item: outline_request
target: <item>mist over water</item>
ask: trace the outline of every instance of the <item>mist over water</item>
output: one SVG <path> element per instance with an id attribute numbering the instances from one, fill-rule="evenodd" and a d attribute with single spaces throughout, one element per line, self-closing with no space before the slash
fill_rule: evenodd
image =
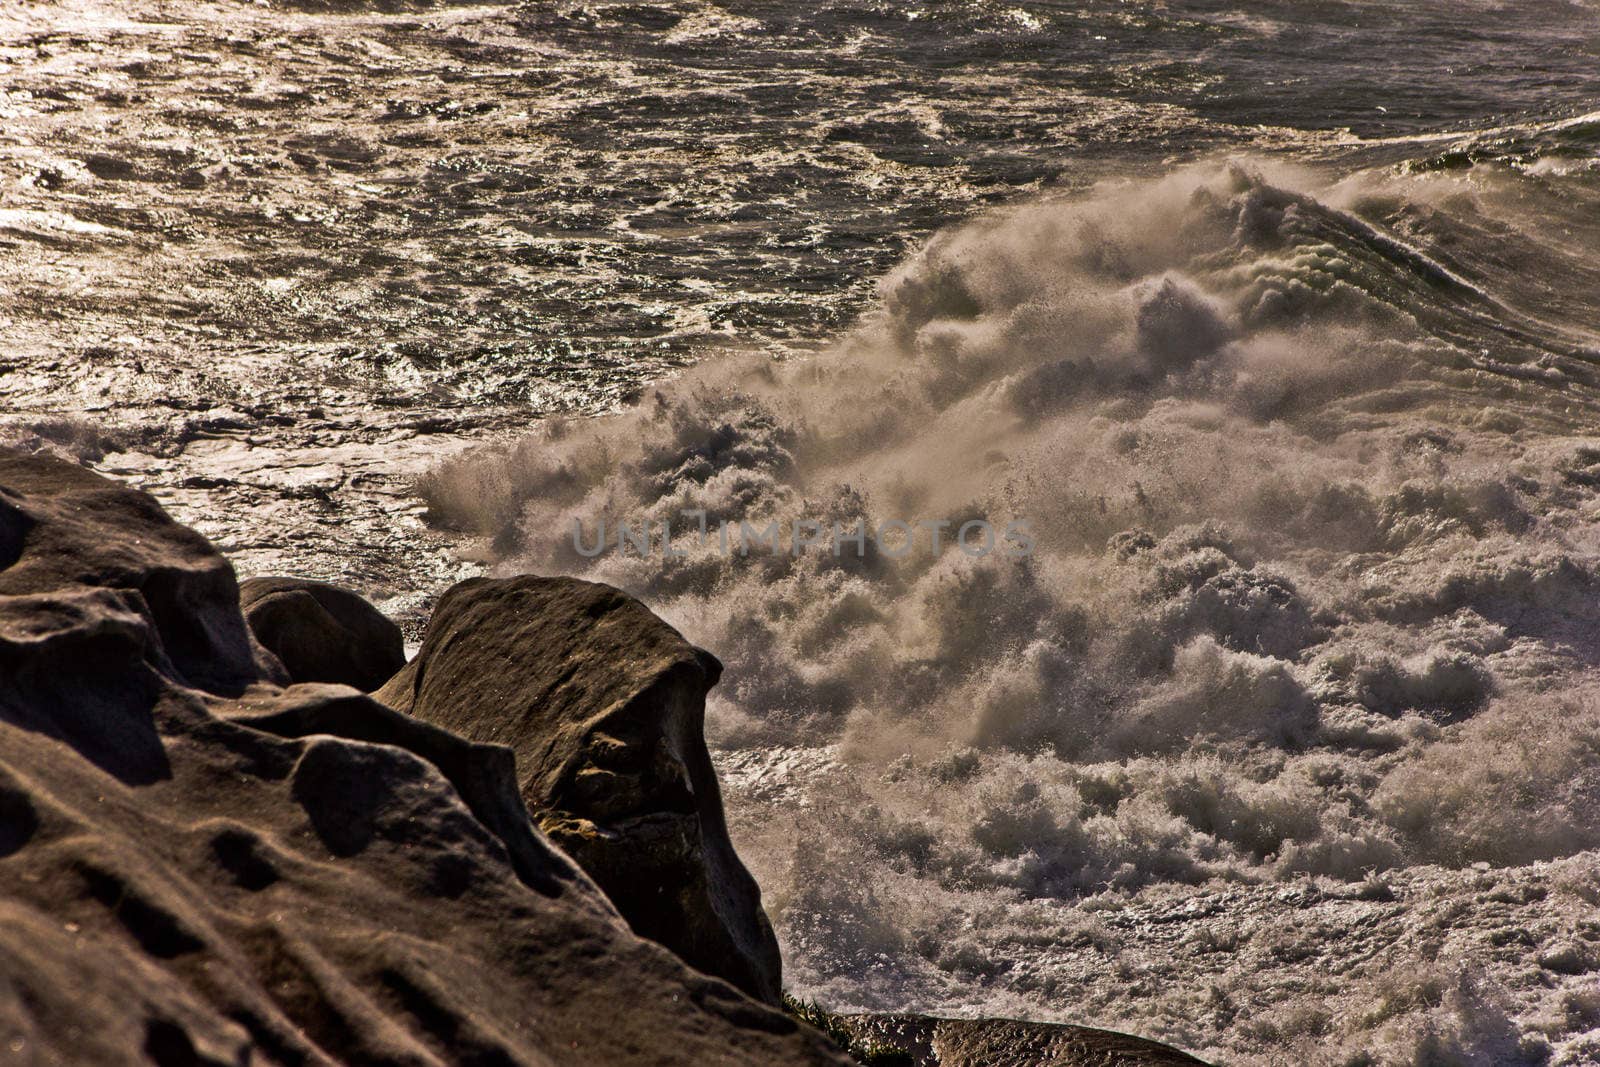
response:
<path id="1" fill-rule="evenodd" d="M 1066 979 L 1030 976 L 1016 950 L 1032 923 L 1094 924 L 1079 904 L 1169 885 L 1296 883 L 1312 876 L 1359 887 L 1389 871 L 1557 860 L 1600 845 L 1596 496 L 1594 271 L 1579 230 L 1546 239 L 1551 218 L 1583 219 L 1596 194 L 1593 177 L 1494 170 L 1467 184 L 1432 173 L 1367 172 L 1347 177 L 1231 159 L 1003 210 L 936 236 L 881 282 L 878 305 L 830 350 L 813 357 L 712 359 L 611 418 L 545 424 L 512 447 L 468 456 L 435 470 L 422 487 L 436 515 L 489 536 L 501 570 L 571 573 L 629 588 L 728 664 L 707 724 L 731 767 L 738 843 L 768 893 L 796 987 L 849 1006 L 924 1007 L 931 1001 L 1039 1012 Z M 1028 520 L 1038 545 L 1027 559 L 922 548 L 897 560 L 875 550 L 730 553 L 688 542 L 684 558 L 614 552 L 588 560 L 573 549 L 572 521 L 683 521 L 685 510 L 718 522 Z M 1262 1045 L 1236 1033 L 1220 1040 L 1234 1055 Z M 1399 1049 L 1375 1028 L 1348 1038 Z M 1561 300 L 1544 299 L 1546 279 L 1563 281 Z M 1196 1040 L 1168 1016 L 1164 1032 Z"/>

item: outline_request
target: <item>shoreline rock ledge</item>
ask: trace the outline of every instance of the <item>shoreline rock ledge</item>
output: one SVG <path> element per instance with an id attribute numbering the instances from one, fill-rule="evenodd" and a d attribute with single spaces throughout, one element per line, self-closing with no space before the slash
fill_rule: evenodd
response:
<path id="1" fill-rule="evenodd" d="M 415 1065 L 848 1064 L 823 1034 L 689 966 L 660 944 L 637 936 L 593 881 L 537 831 L 521 801 L 509 750 L 461 739 L 341 685 L 288 685 L 283 667 L 245 628 L 232 567 L 203 537 L 174 523 L 150 497 L 60 460 L 0 452 L 0 945 L 0 1047 L 15 1064 L 392 1064 Z"/>

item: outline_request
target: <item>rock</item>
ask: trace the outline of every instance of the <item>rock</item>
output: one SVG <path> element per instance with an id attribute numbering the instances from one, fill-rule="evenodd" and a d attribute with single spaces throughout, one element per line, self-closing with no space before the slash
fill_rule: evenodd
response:
<path id="1" fill-rule="evenodd" d="M 899 1063 L 911 1067 L 1179 1067 L 1204 1063 L 1172 1047 L 1115 1032 L 1065 1024 L 1047 1024 L 1005 1019 L 960 1020 L 907 1014 L 830 1015 L 812 1010 L 831 1033 L 852 1047 L 861 1063 Z"/>
<path id="2" fill-rule="evenodd" d="M 1565 975 L 1580 975 L 1596 969 L 1596 963 L 1593 952 L 1583 943 L 1576 941 L 1563 941 L 1549 947 L 1541 953 L 1538 959 L 1539 965 L 1546 970 Z"/>
<path id="3" fill-rule="evenodd" d="M 472 579 L 448 589 L 433 612 L 420 653 L 375 696 L 381 701 L 474 741 L 509 745 L 516 754 L 521 794 L 543 830 L 600 884 L 637 933 L 671 948 L 692 965 L 772 1005 L 780 1002 L 780 958 L 755 882 L 735 854 L 726 829 L 719 788 L 703 738 L 704 697 L 721 673 L 717 659 L 691 645 L 641 604 L 609 586 L 570 579 L 526 576 L 508 579 Z"/>
<path id="4" fill-rule="evenodd" d="M 278 686 L 279 665 L 249 642 L 229 566 L 203 539 L 174 525 L 149 498 L 57 461 L 0 457 L 0 944 L 0 1045 L 21 1063 L 292 1064 L 847 1064 L 823 1035 L 689 967 L 662 946 L 636 936 L 595 884 L 538 832 L 521 803 L 509 750 L 460 739 L 340 685 Z"/>
<path id="5" fill-rule="evenodd" d="M 26 456 L 0 450 L 0 596 L 114 589 L 132 613 L 146 615 L 165 657 L 164 673 L 174 681 L 218 693 L 236 692 L 257 679 L 286 682 L 281 666 L 253 638 L 238 610 L 238 587 L 233 569 L 202 536 L 172 521 L 150 496 L 127 488 L 66 461 L 43 456 Z"/>
<path id="6" fill-rule="evenodd" d="M 240 601 L 247 623 L 258 641 L 278 657 L 294 683 L 340 683 L 369 692 L 381 686 L 405 665 L 404 640 L 400 628 L 357 593 L 326 583 L 287 577 L 265 577 L 245 580 L 240 586 Z"/>

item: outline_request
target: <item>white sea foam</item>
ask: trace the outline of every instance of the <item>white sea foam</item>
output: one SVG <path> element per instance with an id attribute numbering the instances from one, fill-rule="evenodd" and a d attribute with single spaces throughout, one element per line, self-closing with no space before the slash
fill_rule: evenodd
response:
<path id="1" fill-rule="evenodd" d="M 437 469 L 422 486 L 438 516 L 492 537 L 503 569 L 576 573 L 634 590 L 728 664 L 708 725 L 724 749 L 840 746 L 775 802 L 730 791 L 742 850 L 766 888 L 797 986 L 863 1005 L 924 1006 L 931 1000 L 1037 1012 L 1055 987 L 1027 978 L 1016 949 L 1044 902 L 1082 902 L 1179 886 L 1266 886 L 1317 877 L 1360 887 L 1383 872 L 1553 861 L 1600 845 L 1595 512 L 1600 443 L 1585 435 L 1595 412 L 1577 325 L 1527 313 L 1460 258 L 1448 263 L 1387 223 L 1441 196 L 1429 179 L 1361 178 L 1317 197 L 1318 177 L 1229 163 L 996 214 L 935 238 L 883 282 L 879 308 L 830 353 L 784 363 L 737 357 L 704 364 L 614 418 L 546 425 L 513 447 L 473 454 Z M 568 539 L 574 518 L 677 520 L 684 508 L 736 523 L 800 514 L 842 522 L 905 515 L 1030 522 L 1038 537 L 1032 558 L 830 553 L 580 558 Z M 1383 1062 L 1506 1062 L 1523 1037 L 1472 969 L 1439 971 L 1437 996 L 1350 1015 L 1346 1050 L 1385 1049 Z M 1286 1046 L 1315 1032 L 1310 1016 L 1284 1016 L 1271 1035 L 1222 1021 L 1188 1037 L 1234 1056 Z M 1175 1001 L 1155 1028 L 1184 1038 Z M 1540 1039 L 1558 1045 L 1576 1032 L 1549 1022 Z M 1356 999 L 1387 994 L 1352 978 Z M 1096 938 L 1088 927 L 1038 937 Z"/>

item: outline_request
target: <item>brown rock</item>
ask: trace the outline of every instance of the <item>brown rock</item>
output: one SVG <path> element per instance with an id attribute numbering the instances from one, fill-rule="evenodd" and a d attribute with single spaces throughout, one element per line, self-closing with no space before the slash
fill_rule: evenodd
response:
<path id="1" fill-rule="evenodd" d="M 146 614 L 166 658 L 165 671 L 174 681 L 217 692 L 237 691 L 258 678 L 287 681 L 277 661 L 254 641 L 238 610 L 238 585 L 232 567 L 201 535 L 172 521 L 152 498 L 68 462 L 45 456 L 24 456 L 0 450 L 0 596 L 95 588 L 122 592 L 131 612 Z"/>
<path id="2" fill-rule="evenodd" d="M 473 579 L 447 590 L 431 618 L 422 649 L 406 668 L 374 695 L 385 703 L 475 741 L 505 744 L 515 750 L 521 794 L 545 832 L 600 884 L 637 933 L 670 947 L 689 963 L 773 1005 L 780 1002 L 780 958 L 755 882 L 736 856 L 726 831 L 719 788 L 703 738 L 704 699 L 722 667 L 636 601 L 609 586 L 569 579 L 526 576 L 505 580 Z"/>
<path id="3" fill-rule="evenodd" d="M 534 829 L 518 796 L 509 751 L 462 740 L 341 686 L 274 686 L 271 657 L 255 660 L 226 562 L 201 538 L 173 525 L 149 498 L 52 460 L 0 458 L 0 906 L 0 1033 L 18 1063 L 401 1064 L 846 1064 L 822 1035 L 690 968 L 663 947 L 635 936 L 598 887 Z"/>
<path id="4" fill-rule="evenodd" d="M 1064 1024 L 1048 1024 L 1006 1019 L 959 1020 L 908 1014 L 832 1015 L 821 1021 L 858 1050 L 868 1050 L 881 1062 L 901 1062 L 910 1067 L 1183 1067 L 1204 1062 L 1169 1046 L 1117 1032 Z"/>
<path id="5" fill-rule="evenodd" d="M 265 577 L 249 579 L 240 584 L 240 603 L 250 629 L 260 643 L 277 656 L 295 683 L 338 683 L 369 691 L 377 689 L 405 665 L 403 634 L 398 626 L 361 596 L 340 586 L 299 578 Z"/>

